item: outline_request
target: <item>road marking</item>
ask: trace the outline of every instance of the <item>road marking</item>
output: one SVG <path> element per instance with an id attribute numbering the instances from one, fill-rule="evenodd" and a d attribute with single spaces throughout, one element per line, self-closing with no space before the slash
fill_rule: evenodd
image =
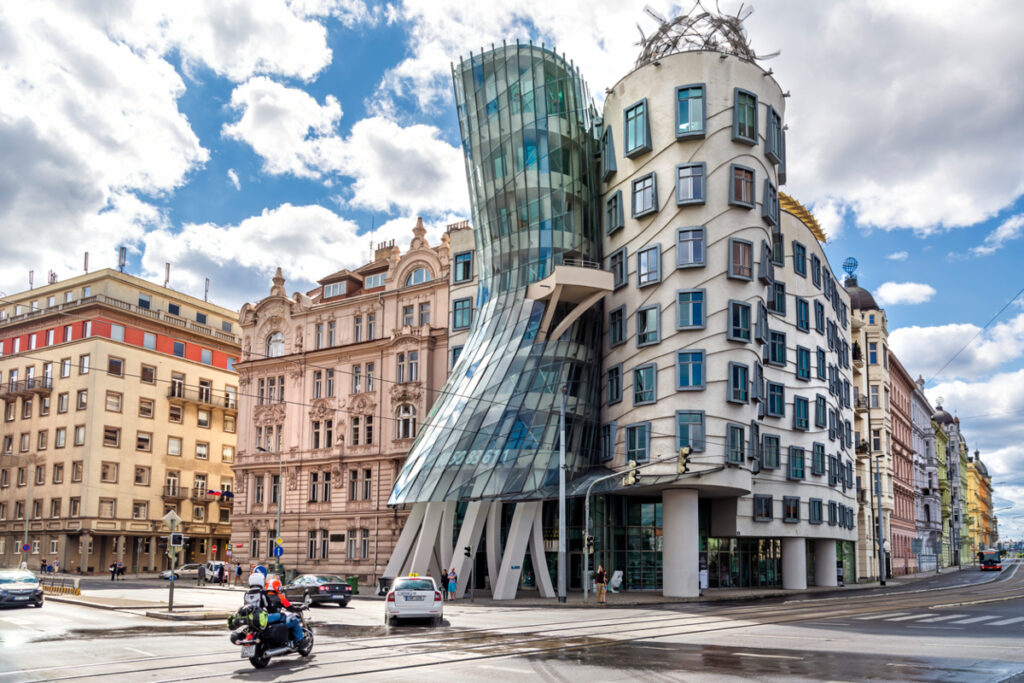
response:
<path id="1" fill-rule="evenodd" d="M 896 613 L 888 613 L 877 615 L 872 615 L 856 618 L 859 620 L 867 620 L 886 619 L 892 617 L 906 616 L 909 613 L 903 612 L 898 612 Z"/>
<path id="2" fill-rule="evenodd" d="M 148 657 L 152 657 L 156 655 L 149 652 L 143 650 L 128 646 L 123 646 L 128 650 L 141 654 Z"/>
<path id="3" fill-rule="evenodd" d="M 732 656 L 742 656 L 764 658 L 780 659 L 799 660 L 805 659 L 804 657 L 796 656 L 755 653 L 742 652 L 732 652 Z"/>
<path id="4" fill-rule="evenodd" d="M 974 617 L 953 622 L 951 623 L 958 624 L 970 624 L 997 618 L 992 615 L 984 615 L 982 616 Z"/>
<path id="5" fill-rule="evenodd" d="M 1009 625 L 1015 623 L 1024 621 L 1024 617 L 1015 617 L 1013 618 L 1007 619 L 987 624 L 989 626 L 1002 626 Z"/>
<path id="6" fill-rule="evenodd" d="M 514 668 L 506 667 L 491 665 L 479 665 L 479 668 L 493 669 L 498 670 L 517 673 L 523 673 L 523 670 Z"/>
<path id="7" fill-rule="evenodd" d="M 946 615 L 934 617 L 928 619 L 922 620 L 922 623 L 931 623 L 966 617 L 968 615 L 958 614 L 949 614 L 951 615 Z"/>
<path id="8" fill-rule="evenodd" d="M 894 622 L 908 621 L 910 620 L 923 619 L 926 617 L 931 617 L 930 613 L 920 613 L 896 618 L 888 619 L 885 621 Z"/>

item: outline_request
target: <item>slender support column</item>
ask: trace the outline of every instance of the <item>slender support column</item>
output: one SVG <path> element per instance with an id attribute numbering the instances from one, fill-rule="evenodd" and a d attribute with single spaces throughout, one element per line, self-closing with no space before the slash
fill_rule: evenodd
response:
<path id="1" fill-rule="evenodd" d="M 500 543 L 501 535 L 502 502 L 493 502 L 490 506 L 486 523 L 486 546 L 488 569 L 488 573 L 492 595 L 495 588 L 501 564 L 502 548 Z"/>
<path id="2" fill-rule="evenodd" d="M 453 544 L 454 526 L 457 502 L 455 501 L 447 501 L 442 504 L 443 506 L 440 528 L 437 541 L 438 545 L 438 556 L 440 563 L 442 569 L 447 573 L 448 569 L 453 566 Z"/>
<path id="3" fill-rule="evenodd" d="M 836 565 L 837 555 L 837 541 L 828 539 L 820 539 L 815 541 L 815 563 L 814 580 L 816 586 L 838 586 Z"/>
<path id="4" fill-rule="evenodd" d="M 487 516 L 487 504 L 479 501 L 475 501 L 468 504 L 450 565 L 456 568 L 458 578 L 457 582 L 456 597 L 462 598 L 469 583 L 471 568 L 474 564 L 473 559 L 465 557 L 464 547 L 471 547 L 474 558 Z"/>
<path id="5" fill-rule="evenodd" d="M 419 535 L 413 553 L 411 568 L 411 573 L 427 574 L 429 570 L 443 511 L 443 502 L 428 502 L 426 507 Z"/>
<path id="6" fill-rule="evenodd" d="M 394 578 L 400 575 L 418 533 L 425 514 L 427 503 L 417 503 L 412 508 L 383 574 L 383 577 Z"/>
<path id="7" fill-rule="evenodd" d="M 663 595 L 667 597 L 697 597 L 699 593 L 699 539 L 698 516 L 698 491 L 690 489 L 669 489 L 662 492 L 663 512 Z"/>
<path id="8" fill-rule="evenodd" d="M 529 543 L 529 550 L 536 579 L 536 584 L 541 598 L 556 598 L 547 564 L 543 533 L 543 505 L 540 504 L 534 517 Z"/>
<path id="9" fill-rule="evenodd" d="M 156 555 L 158 544 L 158 536 L 152 536 L 150 539 L 149 558 L 148 565 L 151 571 L 159 571 L 159 568 L 156 563 Z"/>
<path id="10" fill-rule="evenodd" d="M 807 588 L 806 575 L 806 540 L 802 538 L 782 538 L 782 570 L 783 588 L 789 590 L 803 590 Z M 834 566 L 834 553 L 833 555 L 833 568 Z"/>
<path id="11" fill-rule="evenodd" d="M 522 570 L 522 565 L 530 533 L 537 510 L 543 504 L 539 502 L 521 502 L 516 504 L 505 547 L 497 580 L 493 589 L 493 598 L 497 600 L 510 600 L 515 599 Z"/>

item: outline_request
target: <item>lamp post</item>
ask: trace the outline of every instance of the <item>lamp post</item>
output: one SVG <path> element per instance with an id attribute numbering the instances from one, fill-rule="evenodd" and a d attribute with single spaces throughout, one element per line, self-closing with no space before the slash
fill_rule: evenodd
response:
<path id="1" fill-rule="evenodd" d="M 27 483 L 25 517 L 23 540 L 23 547 L 28 545 L 29 527 L 32 517 L 32 493 L 33 477 L 34 473 L 31 466 L 33 462 L 29 457 L 7 452 L 7 457 L 15 457 L 23 460 L 27 463 L 26 470 Z M 23 562 L 27 568 L 27 556 L 28 552 L 23 550 Z"/>
<path id="2" fill-rule="evenodd" d="M 283 456 L 281 452 L 276 453 L 279 460 L 279 474 L 277 490 L 277 510 L 276 533 L 280 538 L 282 533 L 281 520 L 281 513 L 283 501 Z M 278 574 L 281 574 L 282 568 L 280 557 L 275 554 L 275 563 Z M 274 452 L 257 445 L 258 451 L 274 455 Z M 275 549 L 278 547 L 275 538 Z"/>
<path id="3" fill-rule="evenodd" d="M 879 578 L 881 586 L 886 586 L 884 556 L 885 558 L 882 510 L 882 487 L 881 470 L 878 461 L 884 455 L 879 455 L 872 458 L 875 471 L 875 484 L 877 504 L 877 536 L 879 567 Z"/>
<path id="4" fill-rule="evenodd" d="M 566 603 L 566 584 L 565 565 L 566 543 L 566 501 L 565 478 L 565 415 L 567 395 L 567 386 L 563 385 L 561 389 L 560 417 L 559 462 L 559 517 L 558 554 L 557 558 L 558 598 L 559 603 Z"/>

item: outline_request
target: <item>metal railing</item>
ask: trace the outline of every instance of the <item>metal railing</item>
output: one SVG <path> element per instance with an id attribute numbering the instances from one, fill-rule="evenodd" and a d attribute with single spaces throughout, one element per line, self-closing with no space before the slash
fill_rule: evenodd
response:
<path id="1" fill-rule="evenodd" d="M 562 258 L 562 265 L 573 267 L 579 267 L 593 269 L 601 269 L 601 263 L 584 259 L 570 258 Z"/>
<path id="2" fill-rule="evenodd" d="M 164 486 L 162 493 L 162 497 L 168 499 L 183 500 L 188 497 L 189 489 L 181 486 Z"/>
<path id="3" fill-rule="evenodd" d="M 225 393 L 215 392 L 210 388 L 202 387 L 190 388 L 178 383 L 171 383 L 166 396 L 170 399 L 176 398 L 185 401 L 234 410 L 237 410 L 237 396 Z"/>
<path id="4" fill-rule="evenodd" d="M 52 390 L 52 378 L 48 377 L 38 377 L 4 382 L 0 383 L 0 394 L 21 394 L 33 392 L 48 392 Z"/>

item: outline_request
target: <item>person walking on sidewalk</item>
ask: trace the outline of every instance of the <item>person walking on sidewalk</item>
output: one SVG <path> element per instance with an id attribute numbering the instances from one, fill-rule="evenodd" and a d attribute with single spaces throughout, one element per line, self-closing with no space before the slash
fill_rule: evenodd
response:
<path id="1" fill-rule="evenodd" d="M 110 572 L 112 582 L 116 580 L 117 566 L 116 562 L 112 562 L 107 570 Z"/>
<path id="2" fill-rule="evenodd" d="M 236 563 L 234 574 L 235 576 L 234 585 L 239 585 L 241 581 L 242 572 L 241 563 Z"/>
<path id="3" fill-rule="evenodd" d="M 603 569 L 603 565 L 599 565 L 594 577 L 597 603 L 600 604 L 606 604 L 606 584 L 607 582 L 605 570 Z"/>
<path id="4" fill-rule="evenodd" d="M 448 573 L 448 584 L 447 588 L 448 596 L 448 600 L 452 601 L 456 599 L 457 576 L 456 570 L 453 566 Z"/>
<path id="5" fill-rule="evenodd" d="M 197 586 L 204 586 L 206 581 L 206 569 L 205 565 L 199 565 L 197 572 Z"/>

